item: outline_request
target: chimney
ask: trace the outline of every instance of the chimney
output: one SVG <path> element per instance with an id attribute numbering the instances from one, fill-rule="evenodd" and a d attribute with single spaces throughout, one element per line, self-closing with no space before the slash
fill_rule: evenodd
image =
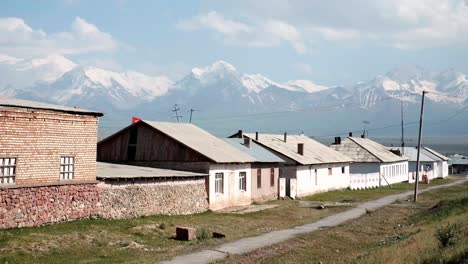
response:
<path id="1" fill-rule="evenodd" d="M 285 131 L 284 136 L 284 141 L 286 144 L 287 140 L 287 134 Z"/>
<path id="2" fill-rule="evenodd" d="M 259 133 L 257 132 L 255 132 L 255 140 L 258 141 L 259 135 Z"/>
<path id="3" fill-rule="evenodd" d="M 365 138 L 365 135 L 363 134 L 362 133 L 361 138 Z"/>
<path id="4" fill-rule="evenodd" d="M 341 143 L 341 137 L 335 137 L 335 143 L 333 144 L 337 145 L 340 145 Z"/>
<path id="5" fill-rule="evenodd" d="M 304 143 L 298 143 L 297 148 L 298 146 L 298 154 L 303 155 L 304 155 Z"/>
<path id="6" fill-rule="evenodd" d="M 238 136 L 241 138 L 243 138 L 243 131 L 242 130 L 238 130 Z"/>
<path id="7" fill-rule="evenodd" d="M 251 139 L 248 137 L 244 137 L 244 145 L 249 148 L 250 148 L 251 143 Z"/>
<path id="8" fill-rule="evenodd" d="M 349 137 L 352 137 L 353 136 L 352 132 L 349 132 Z"/>

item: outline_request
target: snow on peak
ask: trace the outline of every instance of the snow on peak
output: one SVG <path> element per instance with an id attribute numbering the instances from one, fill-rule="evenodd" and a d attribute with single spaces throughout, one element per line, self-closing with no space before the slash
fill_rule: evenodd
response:
<path id="1" fill-rule="evenodd" d="M 316 84 L 308 80 L 294 80 L 286 82 L 286 85 L 293 88 L 293 90 L 301 90 L 301 89 L 307 92 L 308 93 L 313 93 L 329 89 L 329 87 Z"/>
<path id="2" fill-rule="evenodd" d="M 197 67 L 192 69 L 192 73 L 196 78 L 200 78 L 205 75 L 215 73 L 221 74 L 227 72 L 231 72 L 235 73 L 237 72 L 236 68 L 232 65 L 224 61 L 220 60 L 221 61 L 217 61 L 210 65 L 206 67 L 200 68 Z"/>
<path id="3" fill-rule="evenodd" d="M 154 77 L 145 75 L 139 72 L 131 71 L 120 73 L 99 68 L 90 66 L 88 66 L 82 69 L 84 74 L 91 82 L 108 88 L 112 88 L 116 84 L 126 89 L 131 94 L 135 96 L 147 96 L 148 100 L 166 93 L 172 84 L 172 81 L 166 77 L 162 76 Z"/>
<path id="4" fill-rule="evenodd" d="M 260 74 L 249 75 L 247 74 L 243 74 L 241 78 L 242 85 L 247 88 L 249 92 L 253 92 L 258 93 L 264 89 L 272 85 L 276 84 L 270 80 L 262 75 Z"/>

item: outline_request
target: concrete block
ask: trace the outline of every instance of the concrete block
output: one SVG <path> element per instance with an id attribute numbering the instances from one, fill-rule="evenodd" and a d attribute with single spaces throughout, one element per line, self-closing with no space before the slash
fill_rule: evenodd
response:
<path id="1" fill-rule="evenodd" d="M 176 227 L 176 239 L 178 240 L 187 241 L 194 240 L 197 238 L 196 235 L 196 230 L 195 228 L 187 227 Z"/>

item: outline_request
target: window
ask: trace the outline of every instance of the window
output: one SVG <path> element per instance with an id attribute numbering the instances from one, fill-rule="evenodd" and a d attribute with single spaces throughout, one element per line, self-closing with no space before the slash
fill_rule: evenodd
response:
<path id="1" fill-rule="evenodd" d="M 276 169 L 272 168 L 270 170 L 270 186 L 273 187 L 275 186 L 275 170 Z"/>
<path id="2" fill-rule="evenodd" d="M 0 158 L 0 185 L 15 184 L 16 170 L 16 158 Z"/>
<path id="3" fill-rule="evenodd" d="M 224 177 L 223 173 L 216 173 L 215 176 L 215 193 L 220 193 L 220 194 L 224 193 Z"/>
<path id="4" fill-rule="evenodd" d="M 319 170 L 315 169 L 315 185 L 318 185 L 318 171 Z"/>
<path id="5" fill-rule="evenodd" d="M 328 175 L 331 176 L 332 174 L 332 168 L 328 168 Z"/>
<path id="6" fill-rule="evenodd" d="M 257 188 L 261 188 L 262 183 L 261 182 L 261 169 L 257 169 Z"/>
<path id="7" fill-rule="evenodd" d="M 341 167 L 341 170 L 342 174 L 345 174 L 345 167 Z"/>
<path id="8" fill-rule="evenodd" d="M 239 172 L 239 190 L 242 191 L 246 191 L 246 186 L 247 182 L 246 177 L 246 172 Z"/>
<path id="9" fill-rule="evenodd" d="M 74 157 L 61 157 L 60 170 L 60 179 L 63 180 L 70 180 L 74 178 Z"/>

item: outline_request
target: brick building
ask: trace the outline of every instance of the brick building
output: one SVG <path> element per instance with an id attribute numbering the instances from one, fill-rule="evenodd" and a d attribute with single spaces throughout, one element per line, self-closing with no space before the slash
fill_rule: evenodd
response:
<path id="1" fill-rule="evenodd" d="M 99 201 L 98 192 L 96 185 L 96 151 L 98 119 L 103 114 L 81 109 L 8 98 L 0 98 L 0 228 L 32 226 L 87 217 L 95 214 L 96 205 Z"/>

